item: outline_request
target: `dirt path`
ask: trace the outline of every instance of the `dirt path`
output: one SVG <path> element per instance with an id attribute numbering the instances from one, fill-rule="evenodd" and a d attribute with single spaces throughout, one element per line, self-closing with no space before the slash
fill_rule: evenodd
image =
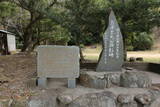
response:
<path id="1" fill-rule="evenodd" d="M 36 78 L 36 61 L 34 56 L 28 55 L 13 55 L 9 56 L 0 56 L 0 100 L 3 99 L 12 98 L 19 99 L 17 98 L 27 97 L 30 93 L 26 86 L 26 82 L 35 76 Z"/>

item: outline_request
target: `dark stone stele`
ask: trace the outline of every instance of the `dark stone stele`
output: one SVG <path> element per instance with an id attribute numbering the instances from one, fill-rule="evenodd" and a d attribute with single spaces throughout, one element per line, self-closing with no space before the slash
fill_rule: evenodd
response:
<path id="1" fill-rule="evenodd" d="M 117 71 L 121 71 L 121 68 L 124 61 L 123 50 L 123 41 L 121 32 L 117 21 L 113 11 L 111 11 L 109 18 L 109 25 L 107 29 L 104 34 L 103 39 L 103 49 L 100 55 L 98 63 L 96 70 L 98 72 L 102 72 L 107 71 L 105 72 Z"/>

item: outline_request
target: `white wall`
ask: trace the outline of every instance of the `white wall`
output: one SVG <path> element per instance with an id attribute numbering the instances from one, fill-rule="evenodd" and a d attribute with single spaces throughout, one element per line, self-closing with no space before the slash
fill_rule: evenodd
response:
<path id="1" fill-rule="evenodd" d="M 8 49 L 11 53 L 11 51 L 16 51 L 16 40 L 14 35 L 8 34 L 7 35 L 7 36 Z"/>

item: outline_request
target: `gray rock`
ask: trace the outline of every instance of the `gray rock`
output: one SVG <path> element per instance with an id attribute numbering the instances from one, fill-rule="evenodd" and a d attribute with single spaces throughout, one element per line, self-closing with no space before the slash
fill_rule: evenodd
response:
<path id="1" fill-rule="evenodd" d="M 137 103 L 134 101 L 133 102 L 125 103 L 124 104 L 120 103 L 117 104 L 117 107 L 138 107 Z"/>
<path id="2" fill-rule="evenodd" d="M 119 103 L 120 102 L 121 104 L 125 104 L 129 103 L 134 102 L 134 96 L 133 95 L 121 94 L 120 94 L 117 99 Z"/>
<path id="3" fill-rule="evenodd" d="M 152 100 L 155 100 L 160 97 L 160 91 L 158 90 L 149 90 L 148 93 L 149 91 L 149 95 L 150 95 Z"/>
<path id="4" fill-rule="evenodd" d="M 147 74 L 139 72 L 126 72 L 122 74 L 120 78 L 120 84 L 122 87 L 135 88 L 146 88 L 151 87 L 152 83 L 152 81 Z"/>
<path id="5" fill-rule="evenodd" d="M 98 72 L 105 72 L 103 71 L 107 72 L 116 71 L 121 71 L 122 65 L 124 61 L 123 46 L 123 40 L 121 32 L 117 21 L 113 11 L 111 11 L 109 18 L 109 24 L 107 30 L 106 30 L 104 35 L 103 38 L 103 49 L 100 56 L 96 70 Z"/>
<path id="6" fill-rule="evenodd" d="M 156 99 L 150 106 L 151 107 L 160 107 L 160 97 Z"/>
<path id="7" fill-rule="evenodd" d="M 108 83 L 110 83 L 110 85 L 115 85 L 120 86 L 120 78 L 121 72 L 113 72 L 111 73 L 107 73 L 106 72 L 105 77 Z M 109 85 L 108 84 L 108 86 L 109 86 Z"/>
<path id="8" fill-rule="evenodd" d="M 80 83 L 84 86 L 92 88 L 101 89 L 107 88 L 106 87 L 106 83 L 107 85 L 106 80 L 104 76 L 104 73 L 98 73 L 94 72 L 90 71 L 92 72 L 81 72 L 80 75 Z"/>
<path id="9" fill-rule="evenodd" d="M 137 56 L 136 61 L 143 61 L 143 57 L 138 57 Z"/>
<path id="10" fill-rule="evenodd" d="M 72 98 L 71 96 L 66 94 L 67 95 L 59 95 L 57 98 L 61 103 L 65 105 L 71 103 L 73 99 Z"/>
<path id="11" fill-rule="evenodd" d="M 129 67 L 125 67 L 126 70 L 133 70 L 135 68 Z"/>
<path id="12" fill-rule="evenodd" d="M 28 107 L 42 107 L 42 105 L 43 105 L 41 100 L 32 100 L 28 103 Z"/>
<path id="13" fill-rule="evenodd" d="M 135 59 L 137 58 L 131 57 L 129 58 L 129 62 L 135 62 L 137 60 Z"/>
<path id="14" fill-rule="evenodd" d="M 116 107 L 115 96 L 113 93 L 109 92 L 103 92 L 99 93 L 92 93 L 84 95 L 83 95 L 79 97 L 67 106 L 70 107 Z"/>
<path id="15" fill-rule="evenodd" d="M 46 92 L 44 91 L 41 92 L 40 95 L 38 95 L 30 97 L 30 98 L 27 104 L 27 107 L 59 107 L 57 103 L 57 95 L 56 95 L 51 91 L 47 90 Z"/>
<path id="16" fill-rule="evenodd" d="M 144 94 L 140 94 L 135 96 L 135 100 L 139 103 L 143 105 L 149 105 L 150 104 L 152 100 L 150 95 Z"/>
<path id="17" fill-rule="evenodd" d="M 103 89 L 107 87 L 107 88 L 111 88 L 110 87 L 115 85 L 120 86 L 120 76 L 122 72 L 101 72 L 87 71 L 89 72 L 85 71 L 81 71 L 80 74 L 80 83 L 84 86 L 92 88 Z"/>

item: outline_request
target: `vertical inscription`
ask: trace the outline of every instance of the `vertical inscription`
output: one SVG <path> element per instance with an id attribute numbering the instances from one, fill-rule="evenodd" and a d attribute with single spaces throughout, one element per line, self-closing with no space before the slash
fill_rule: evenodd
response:
<path id="1" fill-rule="evenodd" d="M 118 29 L 116 29 L 116 58 L 119 59 L 119 53 L 120 41 L 120 30 Z"/>
<path id="2" fill-rule="evenodd" d="M 107 64 L 107 52 L 108 54 L 108 56 L 112 58 L 116 57 L 114 58 L 119 59 L 120 55 L 119 56 L 120 52 L 119 54 L 120 42 L 120 31 L 118 27 L 116 30 L 115 26 L 116 28 L 114 21 L 115 20 L 111 20 L 110 25 L 110 35 L 107 36 L 107 32 L 105 32 L 104 41 L 104 63 Z M 108 41 L 109 43 L 107 46 Z M 107 51 L 108 48 L 108 52 Z"/>
<path id="3" fill-rule="evenodd" d="M 110 26 L 110 32 L 109 45 L 109 55 L 108 56 L 113 58 L 114 56 L 114 21 L 112 19 L 110 24 L 111 28 Z"/>

